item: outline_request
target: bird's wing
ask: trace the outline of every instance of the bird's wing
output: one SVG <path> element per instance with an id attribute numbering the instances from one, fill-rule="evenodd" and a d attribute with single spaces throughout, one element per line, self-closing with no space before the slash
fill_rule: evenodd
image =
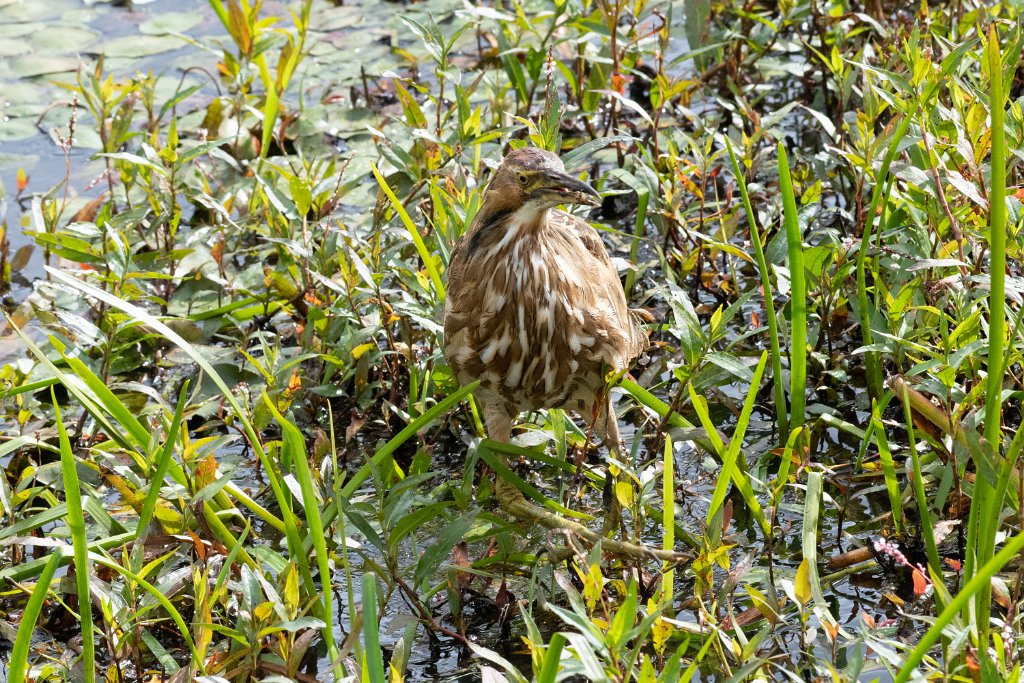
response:
<path id="1" fill-rule="evenodd" d="M 478 228 L 478 217 L 457 243 L 451 255 L 447 272 L 448 281 L 443 314 L 444 335 L 442 348 L 445 356 L 457 378 L 464 383 L 478 378 L 483 371 L 476 349 L 477 345 L 473 329 L 479 326 L 483 304 L 480 285 L 484 277 L 479 260 L 471 258 L 471 240 Z"/>
<path id="2" fill-rule="evenodd" d="M 591 256 L 587 274 L 593 285 L 598 310 L 607 310 L 613 313 L 605 318 L 603 324 L 613 328 L 608 331 L 621 336 L 619 343 L 613 344 L 624 352 L 621 358 L 608 359 L 609 364 L 618 369 L 624 369 L 627 364 L 641 354 L 649 346 L 649 340 L 639 318 L 628 306 L 619 275 L 608 254 L 600 234 L 584 220 L 571 214 L 557 210 L 551 212 L 551 220 L 558 221 L 567 232 L 572 232 Z"/>

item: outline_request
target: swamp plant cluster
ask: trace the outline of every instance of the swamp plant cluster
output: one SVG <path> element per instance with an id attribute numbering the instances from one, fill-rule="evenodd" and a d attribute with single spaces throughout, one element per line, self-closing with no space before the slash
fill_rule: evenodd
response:
<path id="1" fill-rule="evenodd" d="M 53 103 L 37 119 L 67 173 L 50 188 L 20 169 L 3 199 L 35 247 L 12 250 L 0 239 L 6 344 L 19 349 L 0 369 L 0 638 L 8 681 L 395 681 L 454 677 L 462 667 L 489 681 L 870 680 L 1016 680 L 1022 653 L 1022 510 L 1020 161 L 1024 156 L 1021 16 L 1015 3 L 818 0 L 530 0 L 388 4 L 211 0 L 198 11 L 209 36 L 176 19 L 143 23 L 160 40 L 196 47 L 190 68 L 156 74 L 110 69 L 101 44 L 69 73 L 26 72 L 25 83 L 52 84 Z M 653 347 L 613 391 L 627 446 L 614 461 L 572 415 L 557 409 L 523 416 L 511 445 L 487 441 L 469 387 L 458 387 L 439 350 L 447 262 L 504 150 L 529 144 L 555 151 L 605 197 L 588 219 L 602 231 L 632 306 L 650 311 Z M 574 535 L 523 527 L 495 507 L 493 476 L 505 478 L 538 504 L 596 530 L 613 496 L 625 510 L 616 536 L 687 555 L 682 564 L 612 555 Z M 16 2 L 0 2 L 1 31 L 32 43 Z"/>

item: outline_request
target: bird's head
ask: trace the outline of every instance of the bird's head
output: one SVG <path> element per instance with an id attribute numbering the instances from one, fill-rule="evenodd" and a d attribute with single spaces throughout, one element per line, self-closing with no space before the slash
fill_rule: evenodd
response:
<path id="1" fill-rule="evenodd" d="M 539 148 L 527 147 L 514 150 L 505 156 L 501 165 L 488 186 L 487 194 L 499 199 L 501 204 L 516 206 L 530 206 L 541 210 L 564 204 L 578 204 L 590 206 L 599 206 L 602 198 L 591 186 L 566 173 L 564 165 L 557 155 Z"/>

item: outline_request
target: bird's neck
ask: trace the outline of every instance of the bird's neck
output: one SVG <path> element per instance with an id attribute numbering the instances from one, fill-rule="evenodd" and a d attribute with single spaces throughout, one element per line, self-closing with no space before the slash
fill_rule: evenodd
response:
<path id="1" fill-rule="evenodd" d="M 533 204 L 522 204 L 517 206 L 493 205 L 485 201 L 479 212 L 472 232 L 468 235 L 470 252 L 478 252 L 483 247 L 494 245 L 504 246 L 523 238 L 534 236 L 543 231 L 548 223 L 549 207 L 540 206 Z"/>
<path id="2" fill-rule="evenodd" d="M 510 229 L 518 229 L 523 235 L 536 233 L 544 229 L 548 222 L 548 217 L 549 207 L 530 203 L 521 206 L 511 213 L 509 220 L 509 225 Z"/>

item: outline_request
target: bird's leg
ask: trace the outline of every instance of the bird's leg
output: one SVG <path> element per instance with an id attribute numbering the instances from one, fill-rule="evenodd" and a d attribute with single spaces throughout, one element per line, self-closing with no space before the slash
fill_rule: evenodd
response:
<path id="1" fill-rule="evenodd" d="M 547 528 L 571 533 L 592 545 L 600 542 L 604 551 L 628 557 L 654 559 L 671 562 L 689 561 L 690 556 L 669 550 L 652 548 L 607 538 L 583 525 L 531 503 L 515 485 L 500 476 L 495 476 L 495 496 L 506 513 L 526 524 L 539 524 Z M 510 442 L 513 417 L 503 403 L 482 400 L 481 405 L 488 435 L 493 441 Z M 610 430 L 595 420 L 595 429 L 606 429 L 599 434 L 618 439 L 617 425 Z M 502 463 L 506 462 L 503 455 L 495 454 Z"/>
<path id="2" fill-rule="evenodd" d="M 504 443 L 510 442 L 511 436 L 512 416 L 504 409 L 485 405 L 483 408 L 485 425 L 488 437 L 492 440 Z"/>
<path id="3" fill-rule="evenodd" d="M 496 442 L 507 443 L 511 442 L 511 432 L 514 416 L 504 402 L 497 398 L 481 397 L 480 402 L 488 438 Z M 522 518 L 524 509 L 522 505 L 528 505 L 522 492 L 511 483 L 494 472 L 494 487 L 495 495 L 501 505 L 506 511 L 514 516 Z M 494 453 L 495 458 L 503 465 L 507 465 L 507 456 L 502 453 Z"/>
<path id="4" fill-rule="evenodd" d="M 574 460 L 575 470 L 572 481 L 564 495 L 564 503 L 568 506 L 580 488 L 583 477 L 583 465 L 595 433 L 595 426 L 599 416 L 600 402 L 596 401 L 591 404 L 589 419 L 586 415 L 587 406 L 584 401 L 580 401 L 578 409 L 587 421 L 588 425 L 583 445 Z"/>
<path id="5" fill-rule="evenodd" d="M 617 418 L 612 404 L 610 392 L 606 390 L 600 395 L 595 403 L 595 416 L 592 426 L 599 437 L 609 451 L 609 465 L 606 476 L 603 494 L 603 502 L 606 512 L 603 525 L 603 532 L 607 535 L 612 534 L 620 528 L 622 519 L 621 505 L 616 494 L 615 485 L 620 477 L 612 474 L 612 461 L 618 461 L 621 450 L 620 437 Z"/>

